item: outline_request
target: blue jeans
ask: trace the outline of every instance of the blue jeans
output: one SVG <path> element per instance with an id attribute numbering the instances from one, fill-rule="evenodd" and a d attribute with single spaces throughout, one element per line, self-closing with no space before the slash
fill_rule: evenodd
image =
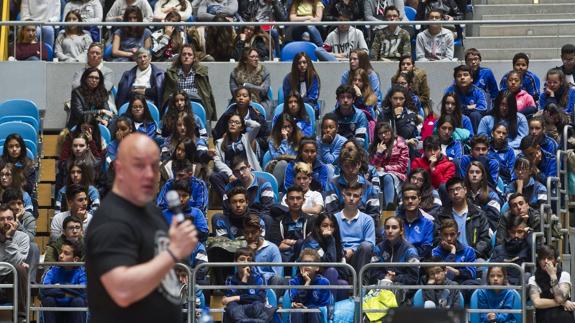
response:
<path id="1" fill-rule="evenodd" d="M 385 209 L 390 203 L 394 203 L 395 201 L 396 192 L 395 185 L 395 180 L 393 175 L 389 174 L 385 174 L 380 177 L 380 186 L 384 196 L 384 201 L 382 207 Z"/>
<path id="2" fill-rule="evenodd" d="M 315 45 L 319 47 L 323 46 L 323 42 L 320 31 L 314 26 L 297 26 L 292 28 L 292 38 L 295 40 L 302 40 L 302 34 L 307 31 L 310 35 L 310 39 Z"/>
<path id="3" fill-rule="evenodd" d="M 315 51 L 315 55 L 316 55 L 319 61 L 337 61 L 337 58 L 333 55 L 325 50 L 323 47 L 318 47 Z"/>

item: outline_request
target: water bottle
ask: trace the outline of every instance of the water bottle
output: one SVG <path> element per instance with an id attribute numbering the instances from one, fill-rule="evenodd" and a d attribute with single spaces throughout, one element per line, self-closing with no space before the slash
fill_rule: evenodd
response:
<path id="1" fill-rule="evenodd" d="M 214 321 L 209 313 L 209 310 L 206 308 L 205 307 L 202 311 L 200 316 L 198 320 L 198 323 L 211 323 Z"/>

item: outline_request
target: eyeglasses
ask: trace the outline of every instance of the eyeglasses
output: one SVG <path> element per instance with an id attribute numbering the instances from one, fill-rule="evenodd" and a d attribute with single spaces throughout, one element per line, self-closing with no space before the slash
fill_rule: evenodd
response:
<path id="1" fill-rule="evenodd" d="M 78 226 L 69 226 L 65 229 L 67 230 L 74 231 L 78 231 L 82 229 L 82 226 L 80 225 L 76 225 Z"/>
<path id="2" fill-rule="evenodd" d="M 463 188 L 465 187 L 460 186 L 456 187 L 455 187 L 448 189 L 449 194 L 450 193 L 456 192 L 460 192 L 465 189 Z"/>
<path id="3" fill-rule="evenodd" d="M 234 169 L 233 172 L 233 173 L 240 174 L 246 172 L 250 169 L 248 166 L 243 166 L 238 169 Z"/>
<path id="4" fill-rule="evenodd" d="M 241 125 L 241 121 L 233 120 L 229 120 L 228 123 L 228 125 Z"/>

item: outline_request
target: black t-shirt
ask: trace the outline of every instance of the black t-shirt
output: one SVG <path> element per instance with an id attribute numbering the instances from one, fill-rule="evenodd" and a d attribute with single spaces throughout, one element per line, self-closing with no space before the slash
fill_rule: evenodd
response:
<path id="1" fill-rule="evenodd" d="M 168 226 L 159 210 L 154 205 L 149 204 L 145 207 L 138 207 L 110 191 L 103 201 L 88 227 L 86 239 L 86 267 L 88 279 L 88 297 L 92 323 L 161 322 L 181 322 L 182 315 L 179 296 L 179 283 L 174 270 L 170 271 L 155 290 L 143 299 L 125 308 L 119 307 L 111 298 L 99 280 L 102 275 L 117 267 L 124 266 L 132 266 L 147 262 L 167 248 L 169 240 L 167 233 Z"/>

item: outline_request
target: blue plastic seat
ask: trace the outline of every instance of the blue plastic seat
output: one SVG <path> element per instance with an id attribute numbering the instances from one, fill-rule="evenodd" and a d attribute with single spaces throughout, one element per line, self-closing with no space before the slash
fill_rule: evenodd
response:
<path id="1" fill-rule="evenodd" d="M 424 306 L 423 293 L 422 289 L 418 289 L 413 298 L 413 306 L 417 308 L 423 308 Z M 462 292 L 458 292 L 459 296 L 459 300 L 460 306 L 459 308 L 463 309 L 464 307 L 464 299 L 462 294 L 460 293 Z"/>
<path id="2" fill-rule="evenodd" d="M 279 104 L 283 104 L 284 102 L 284 98 L 283 87 L 280 86 L 278 90 L 278 98 L 277 103 Z"/>
<path id="3" fill-rule="evenodd" d="M 315 51 L 318 47 L 313 43 L 305 41 L 295 41 L 287 44 L 282 48 L 280 55 L 280 61 L 292 61 L 297 54 L 301 52 L 305 52 L 309 56 L 312 61 L 317 61 L 317 56 L 315 55 Z"/>
<path id="4" fill-rule="evenodd" d="M 150 111 L 151 116 L 158 126 L 160 126 L 160 114 L 158 109 L 152 101 L 147 100 L 147 104 Z M 129 105 L 129 103 L 124 103 L 120 108 L 118 111 L 118 115 L 122 115 L 126 113 Z"/>
<path id="5" fill-rule="evenodd" d="M 192 101 L 192 112 L 199 118 L 202 123 L 202 125 L 205 129 L 206 127 L 207 121 L 207 117 L 205 109 L 200 103 Z"/>
<path id="6" fill-rule="evenodd" d="M 38 142 L 38 134 L 33 126 L 27 123 L 19 121 L 8 121 L 10 122 L 0 123 L 0 138 L 4 139 L 9 135 L 15 133 L 19 134 L 25 141 L 28 140 L 33 144 L 37 146 Z"/>
<path id="7" fill-rule="evenodd" d="M 514 294 L 513 298 L 512 309 L 521 309 L 521 297 L 517 290 L 512 290 L 508 290 Z M 478 309 L 478 294 L 479 290 L 475 290 L 472 295 L 470 301 L 470 309 Z M 470 313 L 470 323 L 480 323 L 480 313 Z M 522 322 L 522 314 L 512 314 L 515 318 L 517 322 Z"/>
<path id="8" fill-rule="evenodd" d="M 263 169 L 265 169 L 267 165 L 272 159 L 271 153 L 268 149 L 264 155 L 262 159 L 262 163 L 261 164 Z"/>
<path id="9" fill-rule="evenodd" d="M 406 17 L 409 21 L 413 21 L 416 19 L 417 11 L 413 7 L 409 6 L 406 5 L 404 8 Z"/>
<path id="10" fill-rule="evenodd" d="M 271 185 L 274 192 L 274 199 L 276 203 L 280 201 L 279 196 L 279 186 L 277 181 L 275 177 L 271 174 L 267 172 L 259 171 L 253 171 L 253 175 L 257 178 L 260 178 L 265 180 L 266 181 L 270 182 Z"/>
<path id="11" fill-rule="evenodd" d="M 52 61 L 54 57 L 54 52 L 52 46 L 48 44 L 44 43 L 44 50 L 46 50 L 47 54 L 47 61 Z"/>
<path id="12" fill-rule="evenodd" d="M 112 46 L 111 44 L 105 47 L 105 48 L 103 57 L 105 61 L 110 61 L 112 58 Z"/>
<path id="13" fill-rule="evenodd" d="M 306 103 L 304 105 L 307 113 L 309 117 L 311 126 L 314 131 L 314 136 L 315 134 L 315 124 L 316 120 L 315 117 L 315 110 L 310 104 Z M 272 121 L 272 128 L 276 121 L 277 121 L 277 117 L 283 112 L 283 108 L 284 104 L 280 103 L 275 109 L 274 111 L 274 115 Z"/>
<path id="14" fill-rule="evenodd" d="M 41 125 L 40 114 L 40 110 L 36 104 L 33 101 L 24 99 L 11 99 L 3 102 L 0 106 L 0 118 L 7 117 L 13 118 L 14 117 L 25 117 L 20 121 L 31 123 L 35 128 L 39 130 Z M 30 121 L 31 118 L 35 121 Z M 12 120 L 6 120 L 9 121 L 14 121 Z"/>
<path id="15" fill-rule="evenodd" d="M 255 102 L 250 102 L 250 105 L 254 108 L 267 120 L 267 114 L 264 107 L 259 103 Z"/>
<path id="16" fill-rule="evenodd" d="M 99 124 L 99 128 L 101 137 L 103 138 L 106 143 L 106 144 L 110 144 L 112 140 L 111 134 L 109 129 L 103 125 L 101 124 Z"/>

